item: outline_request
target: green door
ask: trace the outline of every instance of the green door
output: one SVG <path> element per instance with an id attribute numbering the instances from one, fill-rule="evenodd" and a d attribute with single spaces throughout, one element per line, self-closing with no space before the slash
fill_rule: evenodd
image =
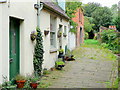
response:
<path id="1" fill-rule="evenodd" d="M 10 18 L 10 21 L 9 26 L 10 24 L 9 33 L 9 50 L 10 48 L 9 52 L 10 50 L 9 54 L 10 53 L 9 57 L 10 69 L 10 80 L 16 76 L 18 73 L 19 75 L 19 28 L 20 24 L 18 19 L 12 18 Z"/>

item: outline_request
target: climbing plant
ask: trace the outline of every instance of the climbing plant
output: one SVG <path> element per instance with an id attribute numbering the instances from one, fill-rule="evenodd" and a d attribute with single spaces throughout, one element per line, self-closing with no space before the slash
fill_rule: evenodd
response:
<path id="1" fill-rule="evenodd" d="M 39 28 L 37 26 L 36 31 L 37 29 L 37 35 L 35 48 L 34 55 L 34 60 L 33 61 L 35 73 L 38 73 L 36 74 L 41 75 L 42 66 L 43 58 L 43 52 L 44 54 L 43 47 L 43 43 L 42 34 Z"/>
<path id="2" fill-rule="evenodd" d="M 70 19 L 70 25 L 74 27 L 70 29 L 70 32 L 76 33 L 76 31 L 77 23 L 72 20 L 73 17 L 74 19 L 75 15 L 73 14 L 75 14 L 77 9 L 79 8 L 83 8 L 81 7 L 82 3 L 80 2 L 78 1 L 80 0 L 72 0 L 75 2 L 66 2 L 66 14 L 70 17 L 71 21 Z"/>

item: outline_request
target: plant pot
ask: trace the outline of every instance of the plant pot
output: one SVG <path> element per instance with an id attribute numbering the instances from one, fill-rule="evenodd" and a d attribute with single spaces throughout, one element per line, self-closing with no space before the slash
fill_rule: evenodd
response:
<path id="1" fill-rule="evenodd" d="M 39 83 L 30 83 L 31 88 L 32 88 L 36 89 L 38 84 Z"/>
<path id="2" fill-rule="evenodd" d="M 59 38 L 63 35 L 59 34 L 58 37 Z"/>
<path id="3" fill-rule="evenodd" d="M 30 37 L 33 42 L 36 38 L 36 35 L 32 34 L 31 33 Z"/>
<path id="4" fill-rule="evenodd" d="M 44 29 L 44 34 L 47 35 L 49 34 L 49 31 L 45 30 Z"/>
<path id="5" fill-rule="evenodd" d="M 64 34 L 62 35 L 65 37 L 68 35 Z"/>
<path id="6" fill-rule="evenodd" d="M 64 67 L 66 65 L 58 65 L 58 67 Z"/>
<path id="7" fill-rule="evenodd" d="M 26 80 L 18 80 L 20 81 L 16 81 L 17 85 L 17 88 L 23 88 L 24 86 L 24 82 L 25 84 Z"/>

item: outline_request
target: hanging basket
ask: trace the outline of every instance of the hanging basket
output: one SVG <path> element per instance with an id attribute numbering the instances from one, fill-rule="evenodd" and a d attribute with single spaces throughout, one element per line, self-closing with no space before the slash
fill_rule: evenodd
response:
<path id="1" fill-rule="evenodd" d="M 65 38 L 67 36 L 64 32 L 63 35 Z"/>
<path id="2" fill-rule="evenodd" d="M 30 35 L 31 40 L 34 41 L 37 37 L 37 32 L 36 31 L 32 31 Z"/>
<path id="3" fill-rule="evenodd" d="M 48 30 L 44 30 L 44 32 L 45 36 L 49 34 L 49 31 Z"/>

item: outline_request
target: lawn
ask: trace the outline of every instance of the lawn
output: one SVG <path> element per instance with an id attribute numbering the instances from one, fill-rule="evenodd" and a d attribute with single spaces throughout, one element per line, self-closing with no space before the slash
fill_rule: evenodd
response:
<path id="1" fill-rule="evenodd" d="M 90 39 L 88 39 L 83 41 L 85 42 L 83 43 L 88 44 L 95 44 L 95 45 L 99 44 L 98 40 Z"/>

